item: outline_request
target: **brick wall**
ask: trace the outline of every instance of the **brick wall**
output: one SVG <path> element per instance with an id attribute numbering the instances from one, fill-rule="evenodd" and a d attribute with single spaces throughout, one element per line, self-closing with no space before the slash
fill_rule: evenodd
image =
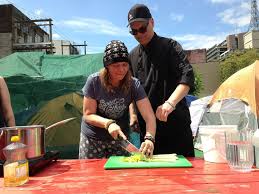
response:
<path id="1" fill-rule="evenodd" d="M 185 52 L 187 55 L 187 57 L 190 63 L 193 64 L 202 63 L 206 63 L 206 49 L 197 49 L 193 50 L 185 50 Z"/>

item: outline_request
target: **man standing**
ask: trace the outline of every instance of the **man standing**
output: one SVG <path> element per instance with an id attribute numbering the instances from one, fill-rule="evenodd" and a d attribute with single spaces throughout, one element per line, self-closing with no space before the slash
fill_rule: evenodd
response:
<path id="1" fill-rule="evenodd" d="M 188 94 L 189 90 L 194 88 L 194 75 L 193 70 L 180 44 L 176 41 L 172 39 L 158 36 L 154 31 L 154 20 L 148 8 L 142 4 L 135 4 L 130 10 L 128 14 L 128 23 L 130 32 L 140 44 L 131 51 L 129 56 L 133 75 L 139 79 L 149 97 L 152 107 L 156 113 L 157 121 L 157 131 L 155 139 L 155 148 L 154 153 L 157 154 L 176 153 L 180 155 L 189 156 L 194 156 L 194 151 L 192 133 L 190 126 L 191 120 L 189 110 L 184 97 Z M 140 116 L 138 117 L 141 130 L 145 129 L 145 124 Z M 142 134 L 146 133 L 143 130 Z M 143 138 L 151 138 L 149 137 L 142 137 Z"/>

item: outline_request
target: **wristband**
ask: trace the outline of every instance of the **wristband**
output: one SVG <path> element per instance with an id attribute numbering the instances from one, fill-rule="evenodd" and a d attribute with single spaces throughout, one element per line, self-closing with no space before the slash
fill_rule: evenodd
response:
<path id="1" fill-rule="evenodd" d="M 176 108 L 171 102 L 167 101 L 165 101 L 165 103 L 168 103 L 173 109 L 174 111 Z"/>
<path id="2" fill-rule="evenodd" d="M 109 126 L 114 123 L 116 123 L 116 121 L 114 120 L 109 120 L 105 125 L 105 129 L 108 130 Z"/>
<path id="3" fill-rule="evenodd" d="M 144 138 L 144 140 L 150 140 L 154 145 L 155 143 L 155 138 L 151 135 L 146 135 Z"/>

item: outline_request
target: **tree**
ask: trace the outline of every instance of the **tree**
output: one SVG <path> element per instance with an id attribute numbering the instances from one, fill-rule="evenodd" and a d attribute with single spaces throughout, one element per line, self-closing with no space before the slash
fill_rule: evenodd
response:
<path id="1" fill-rule="evenodd" d="M 204 86 L 202 80 L 202 76 L 195 68 L 194 70 L 195 82 L 194 80 L 195 89 L 191 94 L 191 95 L 198 96 L 200 92 L 204 89 Z"/>
<path id="2" fill-rule="evenodd" d="M 259 50 L 255 49 L 247 49 L 249 50 L 240 51 L 236 51 L 229 55 L 224 61 L 220 62 L 219 67 L 220 65 L 220 82 L 222 83 L 228 78 L 236 72 L 241 69 L 251 64 L 257 60 L 259 59 Z"/>

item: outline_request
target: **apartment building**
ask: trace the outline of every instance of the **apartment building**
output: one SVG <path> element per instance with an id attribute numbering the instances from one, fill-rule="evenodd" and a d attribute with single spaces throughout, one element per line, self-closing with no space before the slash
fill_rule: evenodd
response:
<path id="1" fill-rule="evenodd" d="M 45 51 L 50 54 L 52 48 L 52 44 L 50 35 L 36 24 L 33 19 L 31 20 L 17 8 L 11 4 L 0 5 L 0 58 L 8 55 L 14 52 L 23 51 Z"/>
<path id="2" fill-rule="evenodd" d="M 69 41 L 67 40 L 53 40 L 54 48 L 53 53 L 56 55 L 75 55 L 79 54 L 79 49 L 75 46 Z"/>

